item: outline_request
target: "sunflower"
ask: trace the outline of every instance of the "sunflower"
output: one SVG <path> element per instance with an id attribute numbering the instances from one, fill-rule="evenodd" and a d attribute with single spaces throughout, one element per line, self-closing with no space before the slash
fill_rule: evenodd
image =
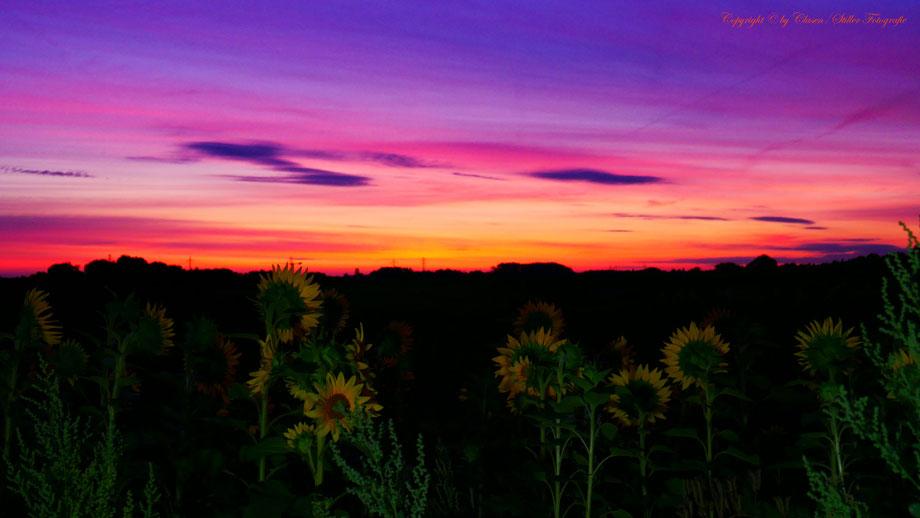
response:
<path id="1" fill-rule="evenodd" d="M 274 339 L 274 334 L 265 341 L 260 341 L 261 357 L 259 370 L 250 373 L 251 378 L 247 383 L 253 396 L 259 396 L 267 385 L 270 379 L 274 358 L 275 350 L 277 346 Z"/>
<path id="2" fill-rule="evenodd" d="M 711 309 L 707 315 L 701 323 L 701 327 L 705 327 L 714 325 L 717 321 L 724 320 L 731 317 L 731 313 L 728 309 L 720 307 L 716 307 Z"/>
<path id="3" fill-rule="evenodd" d="M 651 369 L 647 366 L 641 365 L 632 370 L 623 369 L 617 374 L 611 375 L 608 380 L 614 391 L 607 408 L 620 423 L 625 426 L 643 426 L 647 424 L 654 423 L 656 418 L 665 419 L 664 413 L 670 400 L 671 392 L 659 369 Z"/>
<path id="4" fill-rule="evenodd" d="M 797 347 L 800 351 L 795 354 L 801 367 L 812 374 L 818 373 L 832 381 L 837 372 L 850 373 L 856 368 L 856 356 L 861 345 L 861 341 L 856 336 L 850 336 L 853 329 L 843 330 L 842 320 L 835 323 L 830 317 L 821 322 L 813 321 L 804 330 L 797 333 Z"/>
<path id="5" fill-rule="evenodd" d="M 519 310 L 520 314 L 514 325 L 515 332 L 523 332 L 528 333 L 537 331 L 543 329 L 547 332 L 556 336 L 561 336 L 564 326 L 564 322 L 561 311 L 557 309 L 554 305 L 546 303 L 542 301 L 530 301 Z"/>
<path id="6" fill-rule="evenodd" d="M 201 372 L 200 379 L 195 384 L 197 390 L 202 393 L 214 397 L 221 397 L 225 402 L 229 402 L 229 390 L 234 381 L 237 368 L 241 354 L 230 340 L 224 337 L 218 336 L 214 346 L 207 351 L 208 357 L 206 362 L 198 362 Z"/>
<path id="7" fill-rule="evenodd" d="M 906 349 L 902 348 L 896 352 L 891 354 L 889 358 L 889 363 L 892 376 L 897 374 L 906 367 L 917 365 L 918 361 L 914 354 Z"/>
<path id="8" fill-rule="evenodd" d="M 547 376 L 556 369 L 558 361 L 557 350 L 567 342 L 556 339 L 555 335 L 542 328 L 537 331 L 529 333 L 521 333 L 520 338 L 515 338 L 509 335 L 507 346 L 496 348 L 500 355 L 492 359 L 500 366 L 496 372 L 496 377 L 500 377 L 499 388 L 500 392 L 509 392 L 508 399 L 513 399 L 519 392 L 526 392 L 535 396 L 541 395 L 537 389 L 539 379 Z M 549 386 L 548 391 L 552 391 L 551 397 L 555 395 L 555 391 Z"/>
<path id="9" fill-rule="evenodd" d="M 172 339 L 175 335 L 173 331 L 173 320 L 166 317 L 166 308 L 148 303 L 144 312 L 138 319 L 131 338 L 133 344 L 136 349 L 151 354 L 159 354 L 174 346 Z"/>
<path id="10" fill-rule="evenodd" d="M 18 333 L 21 343 L 25 345 L 41 342 L 49 346 L 58 345 L 61 340 L 61 327 L 52 318 L 52 309 L 47 300 L 49 294 L 39 289 L 35 288 L 26 293 L 22 310 Z"/>
<path id="11" fill-rule="evenodd" d="M 264 316 L 274 324 L 283 343 L 291 343 L 295 335 L 302 336 L 318 325 L 322 304 L 319 286 L 313 282 L 313 278 L 299 268 L 295 270 L 292 264 L 283 268 L 277 266 L 273 267 L 270 273 L 262 276 L 259 286 L 258 301 Z"/>
<path id="12" fill-rule="evenodd" d="M 79 376 L 83 374 L 88 366 L 89 362 L 89 358 L 83 347 L 77 341 L 70 339 L 66 339 L 61 344 L 53 354 L 53 364 L 58 375 L 69 382 L 72 387 L 75 384 Z"/>
<path id="13" fill-rule="evenodd" d="M 902 348 L 897 351 L 890 354 L 888 361 L 887 368 L 882 371 L 884 377 L 887 381 L 886 386 L 890 389 L 887 394 L 888 399 L 896 399 L 895 391 L 903 395 L 905 390 L 912 391 L 920 382 L 920 363 L 912 352 L 906 349 Z"/>
<path id="14" fill-rule="evenodd" d="M 283 435 L 287 440 L 287 445 L 291 448 L 301 453 L 305 454 L 310 451 L 315 434 L 315 427 L 299 421 L 293 428 L 289 428 Z"/>
<path id="15" fill-rule="evenodd" d="M 681 388 L 685 389 L 693 383 L 702 389 L 712 374 L 724 373 L 727 366 L 722 360 L 729 350 L 729 344 L 722 341 L 720 335 L 716 334 L 714 329 L 711 325 L 700 330 L 694 321 L 688 328 L 683 328 L 676 331 L 662 350 L 665 356 L 662 361 L 666 366 L 665 370 L 674 383 L 681 383 Z"/>
<path id="16" fill-rule="evenodd" d="M 346 345 L 346 358 L 352 362 L 360 380 L 364 381 L 374 377 L 374 373 L 370 370 L 368 362 L 368 353 L 373 345 L 365 341 L 365 334 L 362 322 L 355 330 L 355 337 L 352 342 Z"/>
<path id="17" fill-rule="evenodd" d="M 354 411 L 356 407 L 361 407 L 370 399 L 365 396 L 360 396 L 363 384 L 356 384 L 356 378 L 353 376 L 346 381 L 341 371 L 335 378 L 331 373 L 327 373 L 325 385 L 315 384 L 316 392 L 308 394 L 305 404 L 305 416 L 314 418 L 317 426 L 316 434 L 319 438 L 331 433 L 334 442 L 338 440 L 342 429 L 349 430 L 350 426 L 345 412 Z"/>
<path id="18" fill-rule="evenodd" d="M 635 359 L 637 354 L 634 348 L 627 344 L 627 340 L 623 335 L 610 343 L 610 350 L 613 354 L 613 362 L 612 366 L 614 371 L 623 370 L 631 370 L 635 368 Z"/>
<path id="19" fill-rule="evenodd" d="M 309 383 L 302 379 L 288 378 L 285 381 L 286 387 L 291 396 L 302 401 L 307 401 L 310 389 Z"/>
<path id="20" fill-rule="evenodd" d="M 322 316 L 324 327 L 333 335 L 344 328 L 350 314 L 349 304 L 345 296 L 335 289 L 322 290 L 323 304 L 323 316 Z"/>
<path id="21" fill-rule="evenodd" d="M 413 346 L 414 340 L 412 337 L 413 329 L 408 323 L 401 321 L 392 321 L 383 332 L 378 350 L 381 356 L 381 364 L 386 367 L 394 368 L 398 365 L 399 359 L 405 357 Z"/>

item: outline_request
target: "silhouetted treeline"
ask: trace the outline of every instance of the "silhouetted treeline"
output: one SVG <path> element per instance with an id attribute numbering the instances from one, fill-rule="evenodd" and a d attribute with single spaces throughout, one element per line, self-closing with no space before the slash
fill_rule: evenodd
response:
<path id="1" fill-rule="evenodd" d="M 639 271 L 593 271 L 578 273 L 556 263 L 530 264 L 503 263 L 486 272 L 465 273 L 452 270 L 418 272 L 403 268 L 383 268 L 370 273 L 337 277 L 315 274 L 314 279 L 324 288 L 336 288 L 345 295 L 351 307 L 350 327 L 362 321 L 368 330 L 381 329 L 396 319 L 413 327 L 415 375 L 418 393 L 434 397 L 457 388 L 471 375 L 490 373 L 496 346 L 504 343 L 522 304 L 537 299 L 553 303 L 564 312 L 566 336 L 600 358 L 604 348 L 621 334 L 638 349 L 642 361 L 657 362 L 661 345 L 676 328 L 710 318 L 729 343 L 746 341 L 785 344 L 792 350 L 795 332 L 811 320 L 830 316 L 843 319 L 845 326 L 873 325 L 881 308 L 880 287 L 886 268 L 883 258 L 873 254 L 848 261 L 814 265 L 780 265 L 765 255 L 744 266 L 724 262 L 713 270 L 663 271 L 653 267 Z M 18 278 L 0 278 L 1 329 L 12 329 L 25 291 L 36 286 L 49 292 L 55 318 L 62 323 L 66 337 L 100 336 L 102 321 L 100 311 L 109 299 L 135 294 L 141 301 L 165 305 L 179 335 L 190 318 L 206 315 L 225 333 L 258 333 L 259 319 L 251 299 L 256 295 L 259 272 L 240 274 L 225 269 L 195 270 L 124 256 L 114 262 L 99 260 L 87 264 L 82 270 L 69 264 L 55 264 L 46 272 Z M 246 360 L 248 344 L 240 344 Z M 786 367 L 796 368 L 791 360 Z"/>

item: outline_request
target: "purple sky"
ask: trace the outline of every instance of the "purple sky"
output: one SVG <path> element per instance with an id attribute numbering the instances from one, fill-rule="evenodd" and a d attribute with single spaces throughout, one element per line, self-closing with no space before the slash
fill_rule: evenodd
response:
<path id="1" fill-rule="evenodd" d="M 577 268 L 710 265 L 730 257 L 742 260 L 764 253 L 803 263 L 891 250 L 907 243 L 897 220 L 916 226 L 920 207 L 920 3 L 916 2 L 687 2 L 216 2 L 5 2 L 0 22 L 0 276 L 32 272 L 64 260 L 76 263 L 123 253 L 174 263 L 253 270 L 295 257 L 310 269 L 334 273 L 395 264 L 418 268 L 424 256 L 429 268 L 485 268 L 503 261 L 557 261 Z M 765 21 L 733 28 L 731 19 L 759 17 Z M 790 19 L 783 27 L 771 14 Z M 824 23 L 803 23 L 803 15 Z"/>

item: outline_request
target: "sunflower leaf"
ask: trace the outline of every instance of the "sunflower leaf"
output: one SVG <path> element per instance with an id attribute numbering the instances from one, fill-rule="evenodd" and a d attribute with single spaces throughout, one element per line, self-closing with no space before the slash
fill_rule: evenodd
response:
<path id="1" fill-rule="evenodd" d="M 285 439 L 281 437 L 268 437 L 258 444 L 251 446 L 244 446 L 240 448 L 240 460 L 245 461 L 256 461 L 267 456 L 271 455 L 288 453 L 290 450 L 287 445 Z"/>
<path id="2" fill-rule="evenodd" d="M 626 449 L 611 447 L 609 450 L 609 455 L 612 457 L 624 456 L 627 457 L 633 457 L 640 458 L 642 453 L 637 450 L 631 449 Z"/>
<path id="3" fill-rule="evenodd" d="M 720 430 L 716 435 L 730 442 L 736 443 L 741 441 L 739 435 L 735 432 L 731 430 Z"/>
<path id="4" fill-rule="evenodd" d="M 727 387 L 725 387 L 717 391 L 713 399 L 715 399 L 720 396 L 724 395 L 736 398 L 747 402 L 751 401 L 751 399 L 737 390 Z"/>
<path id="5" fill-rule="evenodd" d="M 583 394 L 583 398 L 586 403 L 588 407 L 597 407 L 604 404 L 610 400 L 610 395 L 590 390 L 588 390 Z"/>
<path id="6" fill-rule="evenodd" d="M 755 455 L 747 454 L 743 452 L 734 446 L 731 446 L 717 453 L 714 457 L 715 459 L 720 455 L 725 454 L 730 455 L 744 461 L 756 466 L 760 464 L 759 456 Z"/>
<path id="7" fill-rule="evenodd" d="M 655 445 L 657 446 L 652 446 L 649 450 L 649 455 L 656 452 L 673 453 L 675 452 L 675 450 L 671 448 L 665 446 L 659 445 Z"/>
<path id="8" fill-rule="evenodd" d="M 570 378 L 583 390 L 586 391 L 593 389 L 597 384 L 587 379 L 582 378 L 580 377 L 574 376 Z"/>
<path id="9" fill-rule="evenodd" d="M 616 509 L 618 510 L 612 511 L 611 515 L 615 518 L 633 518 L 633 515 L 626 511 L 621 509 Z"/>
<path id="10" fill-rule="evenodd" d="M 559 413 L 571 413 L 582 406 L 584 404 L 581 398 L 574 396 L 566 396 L 562 401 L 553 405 L 556 412 Z"/>
<path id="11" fill-rule="evenodd" d="M 230 399 L 249 399 L 251 396 L 250 390 L 242 383 L 236 382 L 231 385 L 230 389 L 229 394 Z"/>
<path id="12" fill-rule="evenodd" d="M 920 518 L 920 503 L 913 503 L 907 508 L 913 518 Z"/>
<path id="13" fill-rule="evenodd" d="M 617 436 L 618 430 L 616 426 L 609 422 L 607 422 L 601 425 L 600 430 L 602 436 L 609 441 L 611 441 Z"/>
<path id="14" fill-rule="evenodd" d="M 671 428 L 667 430 L 661 434 L 668 437 L 677 437 L 698 438 L 698 433 L 695 429 L 689 428 Z"/>

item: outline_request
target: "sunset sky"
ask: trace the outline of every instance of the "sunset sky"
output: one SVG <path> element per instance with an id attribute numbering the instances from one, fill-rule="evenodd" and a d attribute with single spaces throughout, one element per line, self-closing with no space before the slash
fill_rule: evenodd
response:
<path id="1" fill-rule="evenodd" d="M 127 2 L 5 0 L 0 11 L 0 275 L 30 274 L 66 260 L 75 264 L 126 254 L 174 264 L 253 271 L 292 259 L 313 271 L 337 274 L 386 266 L 481 269 L 503 262 L 559 262 L 575 269 L 704 267 L 727 261 L 745 263 L 764 252 L 782 262 L 818 262 L 898 249 L 908 243 L 899 219 L 916 230 L 920 211 L 920 1 L 625 2 L 522 1 L 454 2 L 413 1 Z"/>

